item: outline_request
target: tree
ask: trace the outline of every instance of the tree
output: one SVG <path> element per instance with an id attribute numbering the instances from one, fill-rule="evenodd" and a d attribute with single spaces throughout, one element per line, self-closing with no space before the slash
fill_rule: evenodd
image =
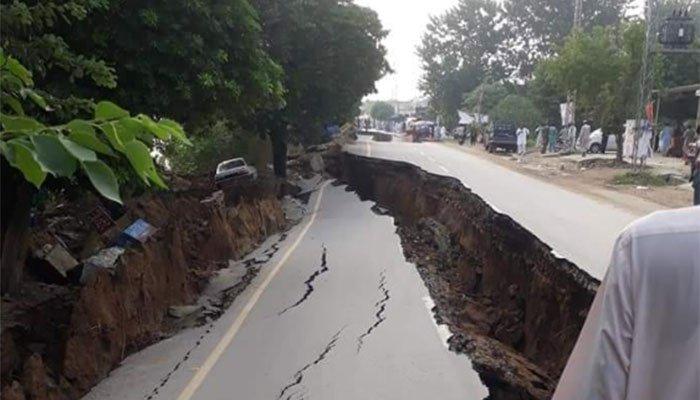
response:
<path id="1" fill-rule="evenodd" d="M 541 62 L 536 73 L 549 85 L 561 93 L 569 91 L 576 93 L 577 108 L 581 114 L 593 119 L 594 123 L 602 127 L 604 132 L 618 134 L 618 143 L 622 143 L 621 136 L 624 120 L 637 116 L 637 103 L 645 30 L 643 22 L 629 22 L 616 27 L 603 28 L 598 26 L 589 33 L 577 33 L 568 38 L 559 50 L 557 56 Z M 656 81 L 660 74 L 661 58 L 657 56 L 652 60 Z M 618 160 L 622 159 L 621 146 L 618 146 Z"/>
<path id="2" fill-rule="evenodd" d="M 131 109 L 138 109 L 149 115 L 167 115 L 183 122 L 190 132 L 205 133 L 210 125 L 223 118 L 236 121 L 249 116 L 261 109 L 274 109 L 282 105 L 282 69 L 265 52 L 261 29 L 256 11 L 247 0 L 214 0 L 208 1 L 162 0 L 137 1 L 131 0 L 112 0 L 106 6 L 97 8 L 90 18 L 90 23 L 73 26 L 59 25 L 55 27 L 71 47 L 83 53 L 91 54 L 113 66 L 119 83 L 116 89 L 82 85 L 78 89 L 87 96 L 109 98 Z M 53 90 L 56 83 L 52 78 L 47 87 Z"/>
<path id="3" fill-rule="evenodd" d="M 475 89 L 468 93 L 464 97 L 463 106 L 468 110 L 474 112 L 479 108 L 482 114 L 488 114 L 505 98 L 514 92 L 512 85 L 501 83 L 483 83 Z"/>
<path id="4" fill-rule="evenodd" d="M 330 123 L 341 123 L 351 119 L 357 111 L 362 98 L 375 90 L 375 82 L 390 69 L 385 57 L 386 51 L 381 42 L 387 33 L 383 28 L 376 13 L 371 9 L 359 6 L 348 0 L 253 0 L 253 4 L 259 11 L 267 45 L 267 50 L 284 71 L 285 107 L 277 112 L 258 116 L 258 128 L 270 135 L 275 153 L 274 161 L 276 173 L 283 176 L 286 163 L 286 142 L 289 138 L 308 144 L 320 141 L 323 125 Z"/>
<path id="5" fill-rule="evenodd" d="M 370 115 L 373 119 L 381 121 L 386 121 L 395 115 L 395 108 L 391 104 L 382 101 L 378 101 L 372 105 L 370 111 Z"/>
<path id="6" fill-rule="evenodd" d="M 553 55 L 571 32 L 573 27 L 575 0 L 506 0 L 504 5 L 509 32 L 504 59 L 519 77 L 528 78 L 534 71 L 535 66 L 539 60 Z M 631 0 L 583 0 L 582 19 L 582 29 L 586 32 L 597 26 L 611 26 L 616 25 L 624 18 L 624 14 Z"/>
<path id="7" fill-rule="evenodd" d="M 542 123 L 542 115 L 532 101 L 526 97 L 512 94 L 501 100 L 491 113 L 491 120 L 496 121 L 512 123 L 518 126 L 525 126 L 533 129 L 537 126 Z"/>
<path id="8" fill-rule="evenodd" d="M 16 291 L 21 281 L 21 265 L 26 247 L 26 238 L 31 200 L 30 184 L 39 189 L 50 174 L 53 179 L 69 179 L 74 177 L 79 171 L 87 177 L 93 189 L 109 200 L 121 203 L 117 178 L 113 170 L 127 163 L 144 184 L 148 186 L 152 184 L 162 188 L 166 186 L 157 171 L 150 154 L 149 146 L 155 139 L 166 141 L 173 139 L 189 143 L 183 129 L 178 123 L 167 119 L 154 120 L 143 114 L 133 117 L 125 110 L 111 102 L 103 101 L 95 104 L 93 117 L 89 120 L 75 119 L 59 124 L 45 124 L 24 112 L 28 104 L 47 110 L 47 103 L 33 88 L 32 74 L 18 61 L 0 49 L 0 84 L 3 106 L 0 115 L 0 151 L 4 162 L 15 169 L 3 169 L 3 211 L 12 208 L 12 212 L 3 213 L 3 225 L 2 268 L 2 293 Z M 24 180 L 19 179 L 15 171 L 20 172 Z"/>
<path id="9" fill-rule="evenodd" d="M 0 3 L 0 31 L 2 35 L 2 47 L 10 54 L 14 55 L 20 63 L 31 67 L 34 82 L 45 91 L 39 90 L 39 94 L 43 97 L 52 111 L 51 116 L 59 119 L 74 116 L 81 112 L 91 112 L 94 105 L 91 100 L 77 95 L 75 88 L 77 84 L 93 85 L 100 88 L 112 89 L 116 87 L 116 77 L 114 69 L 106 62 L 93 54 L 88 55 L 75 51 L 58 32 L 58 26 L 65 26 L 66 31 L 81 25 L 96 12 L 106 9 L 108 3 L 102 0 L 79 0 L 63 1 L 59 0 L 27 1 L 16 1 Z"/>
<path id="10" fill-rule="evenodd" d="M 457 121 L 457 111 L 461 106 L 465 93 L 472 91 L 488 76 L 491 81 L 499 81 L 507 76 L 507 71 L 498 56 L 502 51 L 502 44 L 507 36 L 503 10 L 499 4 L 491 0 L 460 0 L 456 6 L 439 16 L 432 16 L 418 48 L 423 70 L 419 88 L 430 98 L 430 106 L 449 128 Z"/>

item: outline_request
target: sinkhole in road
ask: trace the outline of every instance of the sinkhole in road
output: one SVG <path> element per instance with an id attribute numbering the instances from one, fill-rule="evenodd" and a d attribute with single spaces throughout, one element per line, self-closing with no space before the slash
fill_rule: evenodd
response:
<path id="1" fill-rule="evenodd" d="M 599 282 L 567 260 L 556 257 L 551 248 L 509 217 L 494 210 L 488 203 L 453 178 L 434 175 L 408 163 L 363 157 L 346 153 L 336 153 L 326 156 L 327 168 L 339 181 L 348 185 L 363 199 L 376 201 L 375 212 L 387 213 L 393 216 L 406 258 L 416 266 L 436 305 L 433 310 L 437 323 L 448 325 L 452 334 L 449 343 L 452 350 L 468 355 L 485 385 L 489 388 L 491 400 L 532 399 L 549 399 L 581 329 Z"/>

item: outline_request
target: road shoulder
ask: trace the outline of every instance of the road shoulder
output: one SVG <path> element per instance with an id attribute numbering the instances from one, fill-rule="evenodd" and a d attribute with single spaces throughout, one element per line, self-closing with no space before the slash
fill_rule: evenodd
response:
<path id="1" fill-rule="evenodd" d="M 692 192 L 675 186 L 653 187 L 634 187 L 613 185 L 608 182 L 615 175 L 624 171 L 619 169 L 611 168 L 581 168 L 578 163 L 561 157 L 555 157 L 543 159 L 539 154 L 535 155 L 530 153 L 522 159 L 502 154 L 490 154 L 480 148 L 461 146 L 449 140 L 440 144 L 472 156 L 477 157 L 507 168 L 511 170 L 586 196 L 597 200 L 606 202 L 636 215 L 641 216 L 659 210 L 686 206 L 692 199 Z"/>

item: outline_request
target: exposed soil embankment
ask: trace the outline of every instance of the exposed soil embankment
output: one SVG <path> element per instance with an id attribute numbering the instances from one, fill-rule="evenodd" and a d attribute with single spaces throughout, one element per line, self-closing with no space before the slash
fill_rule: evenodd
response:
<path id="1" fill-rule="evenodd" d="M 286 222 L 277 194 L 279 187 L 276 182 L 266 186 L 262 184 L 237 199 L 205 199 L 213 190 L 192 190 L 181 193 L 152 194 L 136 199 L 126 206 L 129 220 L 142 218 L 159 229 L 148 242 L 128 249 L 113 271 L 103 270 L 97 272 L 83 286 L 76 283 L 60 285 L 27 281 L 21 300 L 3 299 L 2 322 L 2 399 L 75 399 L 83 395 L 96 383 L 107 375 L 125 356 L 172 333 L 173 323 L 167 315 L 170 306 L 190 304 L 195 300 L 209 277 L 229 260 L 241 257 L 269 235 L 284 229 Z"/>
<path id="2" fill-rule="evenodd" d="M 436 304 L 436 317 L 440 323 L 448 324 L 454 335 L 449 341 L 453 350 L 467 353 L 490 390 L 490 399 L 548 399 L 573 347 L 599 283 L 570 262 L 555 257 L 548 246 L 507 216 L 496 212 L 484 201 L 455 179 L 433 175 L 409 164 L 344 154 L 328 157 L 327 163 L 336 176 L 357 191 L 362 198 L 375 201 L 394 216 L 407 258 L 416 264 Z"/>

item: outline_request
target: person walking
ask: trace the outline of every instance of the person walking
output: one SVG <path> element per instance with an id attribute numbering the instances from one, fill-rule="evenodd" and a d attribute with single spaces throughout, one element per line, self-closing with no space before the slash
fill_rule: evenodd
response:
<path id="1" fill-rule="evenodd" d="M 542 151 L 543 141 L 544 141 L 543 126 L 539 124 L 536 128 L 535 132 L 537 136 L 536 137 L 536 143 L 535 147 L 541 151 Z"/>
<path id="2" fill-rule="evenodd" d="M 655 212 L 633 223 L 622 232 L 615 243 L 609 267 L 595 297 L 578 339 L 553 396 L 554 400 L 680 400 L 700 399 L 700 271 L 700 206 Z"/>
<path id="3" fill-rule="evenodd" d="M 659 145 L 659 151 L 662 155 L 666 155 L 666 153 L 670 147 L 674 129 L 672 125 L 667 122 L 664 126 L 661 135 Z"/>
<path id="4" fill-rule="evenodd" d="M 553 124 L 549 126 L 548 131 L 548 150 L 551 154 L 552 153 L 556 152 L 556 145 L 557 137 L 558 131 L 557 133 L 557 129 Z"/>
<path id="5" fill-rule="evenodd" d="M 522 156 L 525 154 L 526 150 L 527 137 L 529 133 L 529 129 L 525 127 L 519 127 L 516 132 L 517 150 L 518 154 Z"/>
<path id="6" fill-rule="evenodd" d="M 686 128 L 683 134 L 683 154 L 684 158 L 689 159 L 690 157 L 690 147 L 693 142 L 694 144 L 697 139 L 696 135 L 696 131 L 691 127 L 690 123 L 686 123 Z"/>
<path id="7" fill-rule="evenodd" d="M 591 127 L 587 120 L 585 120 L 581 128 L 578 143 L 579 148 L 582 149 L 582 157 L 586 156 L 589 150 L 590 145 L 590 141 Z"/>

